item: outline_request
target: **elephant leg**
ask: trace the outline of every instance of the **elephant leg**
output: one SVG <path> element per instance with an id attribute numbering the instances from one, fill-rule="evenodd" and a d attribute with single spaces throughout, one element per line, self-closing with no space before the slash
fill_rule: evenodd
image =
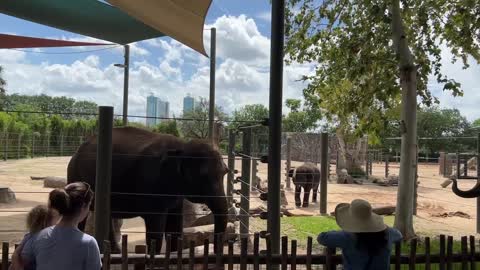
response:
<path id="1" fill-rule="evenodd" d="M 305 185 L 304 188 L 304 194 L 303 203 L 302 207 L 308 207 L 309 205 L 309 200 L 310 192 L 312 188 L 311 185 Z"/>
<path id="2" fill-rule="evenodd" d="M 302 206 L 301 205 L 301 201 L 300 197 L 301 193 L 301 186 L 299 185 L 295 185 L 295 205 L 298 207 Z"/>
<path id="3" fill-rule="evenodd" d="M 315 203 L 317 202 L 317 198 L 319 185 L 317 184 L 315 184 L 312 191 L 312 202 Z"/>
<path id="4" fill-rule="evenodd" d="M 163 236 L 165 231 L 166 220 L 167 216 L 165 215 L 151 215 L 147 216 L 143 216 L 144 222 L 145 220 L 146 234 L 146 242 L 148 250 L 150 249 L 151 244 L 152 240 L 156 240 L 156 251 L 155 249 L 156 254 L 160 254 L 161 249 L 162 245 Z"/>
<path id="5" fill-rule="evenodd" d="M 183 248 L 182 247 L 178 247 L 178 238 L 181 238 L 183 231 L 183 200 L 179 200 L 181 201 L 174 207 L 169 209 L 168 214 L 166 221 L 165 231 L 169 234 L 171 235 L 171 251 L 175 251 L 179 248 Z"/>
<path id="6" fill-rule="evenodd" d="M 121 249 L 120 245 L 118 241 L 118 237 L 115 236 L 117 235 L 115 234 L 120 233 L 120 228 L 117 228 L 117 226 L 114 226 L 114 223 L 119 223 L 113 219 L 110 219 L 110 224 L 109 237 L 111 245 L 111 252 L 115 254 L 117 254 L 121 253 Z"/>

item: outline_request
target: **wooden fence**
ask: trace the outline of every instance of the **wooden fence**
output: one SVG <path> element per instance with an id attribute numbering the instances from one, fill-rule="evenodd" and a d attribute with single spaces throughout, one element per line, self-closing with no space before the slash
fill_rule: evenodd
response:
<path id="1" fill-rule="evenodd" d="M 205 239 L 203 254 L 195 253 L 194 242 L 190 243 L 188 255 L 182 250 L 171 252 L 171 237 L 167 236 L 165 252 L 159 255 L 152 252 L 146 253 L 146 246 L 136 246 L 134 255 L 127 252 L 127 235 L 122 236 L 122 254 L 111 254 L 109 241 L 105 241 L 105 251 L 102 256 L 103 270 L 116 269 L 126 270 L 131 269 L 139 270 L 148 269 L 168 269 L 172 268 L 193 270 L 200 269 L 226 269 L 231 270 L 235 269 L 245 270 L 253 268 L 254 270 L 265 269 L 269 270 L 276 266 L 283 270 L 301 268 L 310 270 L 314 267 L 328 270 L 332 270 L 342 263 L 342 257 L 335 250 L 327 249 L 321 254 L 312 254 L 313 239 L 309 237 L 307 243 L 307 251 L 303 254 L 297 254 L 297 241 L 293 240 L 289 242 L 287 237 L 282 237 L 281 254 L 271 254 L 269 234 L 265 238 L 266 250 L 260 251 L 260 235 L 255 232 L 253 242 L 253 252 L 248 252 L 248 238 L 241 238 L 240 252 L 234 253 L 234 242 L 229 240 L 226 253 L 224 248 L 219 249 L 214 253 L 209 253 L 209 241 Z M 454 246 L 453 237 L 441 235 L 439 239 L 439 248 L 438 253 L 431 253 L 431 239 L 427 237 L 420 242 L 425 252 L 419 253 L 416 247 L 420 246 L 417 239 L 411 240 L 408 251 L 402 254 L 402 243 L 396 244 L 391 256 L 391 269 L 429 269 L 449 270 L 453 269 L 476 270 L 476 265 L 480 260 L 480 254 L 475 251 L 476 242 L 473 236 L 461 238 L 461 248 L 459 252 L 454 253 Z M 3 263 L 9 261 L 9 244 L 3 242 L 2 253 L 1 270 L 8 270 L 8 264 Z M 151 250 L 155 250 L 155 242 L 151 243 Z M 182 246 L 182 240 L 178 238 L 178 246 Z M 224 242 L 219 237 L 219 243 Z"/>

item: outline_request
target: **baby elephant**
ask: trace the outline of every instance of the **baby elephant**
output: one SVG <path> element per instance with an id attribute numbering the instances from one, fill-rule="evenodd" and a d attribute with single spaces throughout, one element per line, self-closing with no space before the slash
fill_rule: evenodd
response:
<path id="1" fill-rule="evenodd" d="M 304 194 L 303 203 L 302 207 L 308 207 L 309 203 L 309 198 L 310 192 L 313 187 L 312 202 L 317 202 L 317 193 L 320 181 L 320 170 L 315 164 L 307 162 L 298 167 L 294 169 L 290 169 L 288 176 L 291 177 L 293 182 L 295 186 L 295 205 L 300 208 L 301 204 L 301 189 L 303 186 Z"/>

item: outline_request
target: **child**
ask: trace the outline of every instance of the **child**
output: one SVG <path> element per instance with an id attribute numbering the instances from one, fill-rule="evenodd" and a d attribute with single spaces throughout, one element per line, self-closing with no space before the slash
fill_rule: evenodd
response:
<path id="1" fill-rule="evenodd" d="M 25 246 L 30 244 L 32 237 L 43 229 L 57 223 L 59 219 L 59 216 L 54 209 L 49 209 L 43 205 L 37 205 L 36 207 L 32 208 L 30 212 L 28 213 L 26 222 L 29 233 L 26 234 L 12 256 L 12 265 L 10 266 L 10 270 L 18 270 L 25 269 L 23 270 L 35 269 L 35 263 L 33 262 L 29 263 L 22 259 L 20 256 L 22 250 Z"/>
<path id="2" fill-rule="evenodd" d="M 371 204 L 364 200 L 356 199 L 350 204 L 343 203 L 338 205 L 335 210 L 335 214 L 336 222 L 343 231 L 322 232 L 318 237 L 318 242 L 323 245 L 332 248 L 338 247 L 342 249 L 343 262 L 345 270 L 367 270 L 374 269 L 376 270 L 389 269 L 390 265 L 390 256 L 392 245 L 402 239 L 402 234 L 396 229 L 387 227 L 383 221 L 383 217 L 372 212 Z"/>

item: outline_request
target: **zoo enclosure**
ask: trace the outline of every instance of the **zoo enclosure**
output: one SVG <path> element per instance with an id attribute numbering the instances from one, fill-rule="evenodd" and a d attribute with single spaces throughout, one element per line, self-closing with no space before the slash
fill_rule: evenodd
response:
<path id="1" fill-rule="evenodd" d="M 135 254 L 127 253 L 128 239 L 126 235 L 122 236 L 122 249 L 121 254 L 111 254 L 109 241 L 104 242 L 105 251 L 102 256 L 104 270 L 113 269 L 117 264 L 122 270 L 126 270 L 133 266 L 135 270 L 154 269 L 169 269 L 174 266 L 178 269 L 225 269 L 232 270 L 239 267 L 240 270 L 252 269 L 272 269 L 276 266 L 281 266 L 282 270 L 302 268 L 308 270 L 320 268 L 330 270 L 337 269 L 337 266 L 342 264 L 342 255 L 337 255 L 335 249 L 324 248 L 322 253 L 313 253 L 313 238 L 308 236 L 306 253 L 298 253 L 297 240 L 290 240 L 285 236 L 281 238 L 281 252 L 277 255 L 272 253 L 270 233 L 263 236 L 266 249 L 261 250 L 260 241 L 262 237 L 259 233 L 255 233 L 253 244 L 249 244 L 246 238 L 242 239 L 240 245 L 235 245 L 234 241 L 228 241 L 227 251 L 224 246 L 213 253 L 209 248 L 209 240 L 205 240 L 202 253 L 195 252 L 194 245 L 190 243 L 189 249 L 170 252 L 171 237 L 167 236 L 165 252 L 159 255 L 147 251 L 145 246 L 137 245 Z M 402 243 L 397 243 L 390 258 L 391 269 L 437 269 L 441 270 L 460 269 L 464 270 L 471 269 L 476 269 L 476 265 L 480 262 L 480 254 L 476 249 L 476 241 L 474 236 L 466 237 L 461 237 L 460 250 L 454 253 L 454 244 L 452 236 L 439 235 L 439 249 L 434 251 L 431 239 L 427 237 L 421 240 L 413 239 L 409 242 L 408 248 L 402 248 Z M 7 270 L 10 263 L 8 243 L 4 242 L 2 246 L 2 259 L 0 263 L 0 270 Z M 156 242 L 152 241 L 151 250 L 154 251 Z M 219 244 L 223 242 L 222 237 L 218 237 Z M 181 246 L 182 239 L 178 238 L 179 246 Z M 240 252 L 235 252 L 235 247 L 240 248 Z"/>

